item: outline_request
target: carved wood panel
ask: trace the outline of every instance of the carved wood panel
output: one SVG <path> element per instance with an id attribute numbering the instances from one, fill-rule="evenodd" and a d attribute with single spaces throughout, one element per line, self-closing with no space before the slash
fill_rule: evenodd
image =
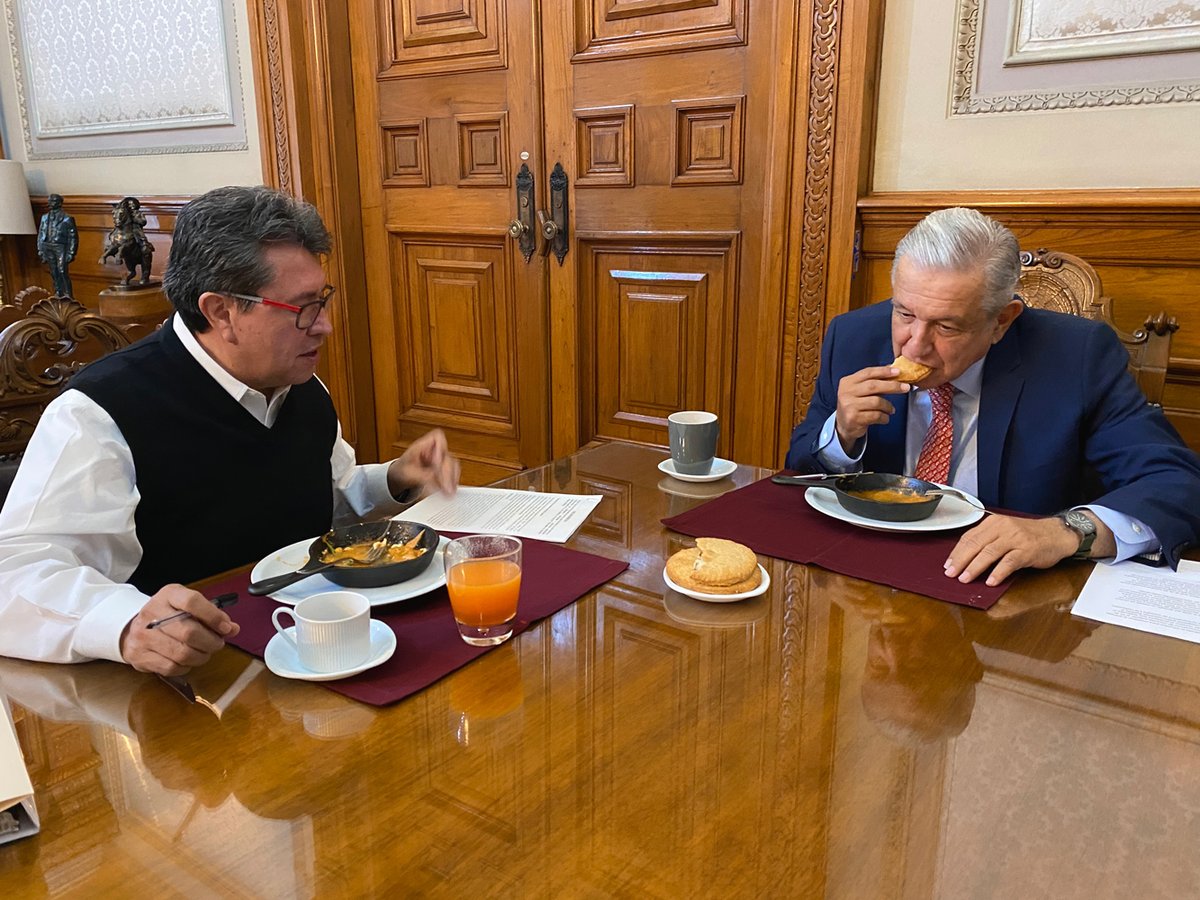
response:
<path id="1" fill-rule="evenodd" d="M 491 186 L 504 186 L 509 183 L 508 168 L 508 124 L 507 113 L 502 112 L 461 114 L 454 117 L 458 135 L 458 182 L 460 186 L 484 185 Z"/>
<path id="2" fill-rule="evenodd" d="M 583 400 L 590 433 L 600 437 L 665 443 L 666 417 L 678 409 L 708 409 L 723 416 L 728 411 L 727 382 L 734 344 L 736 247 L 734 236 L 704 239 L 659 235 L 635 242 L 580 238 L 581 262 L 580 306 L 586 329 L 595 334 L 585 355 Z M 731 439 L 728 420 L 723 442 Z"/>
<path id="3" fill-rule="evenodd" d="M 504 239 L 485 236 L 394 236 L 394 271 L 400 274 L 393 294 L 402 343 L 396 354 L 395 365 L 410 367 L 411 380 L 398 373 L 400 384 L 409 384 L 412 393 L 399 412 L 403 419 L 419 419 L 429 424 L 454 424 L 509 437 L 515 435 L 512 359 L 513 314 Z"/>
<path id="4" fill-rule="evenodd" d="M 425 118 L 380 122 L 383 142 L 383 187 L 427 187 L 430 183 L 428 142 Z"/>
<path id="5" fill-rule="evenodd" d="M 379 0 L 380 36 L 381 40 L 379 78 L 399 78 L 478 70 L 501 69 L 507 65 L 506 0 Z"/>
<path id="6" fill-rule="evenodd" d="M 636 143 L 634 105 L 625 105 L 575 110 L 577 167 L 574 183 L 576 187 L 633 186 L 635 182 L 634 152 Z"/>
<path id="7" fill-rule="evenodd" d="M 675 168 L 672 177 L 672 184 L 678 186 L 693 184 L 737 184 L 741 182 L 744 128 L 742 112 L 745 97 L 678 101 L 673 103 L 676 115 L 673 139 Z"/>
<path id="8" fill-rule="evenodd" d="M 575 0 L 575 60 L 589 61 L 614 56 L 633 56 L 660 53 L 683 49 L 694 49 L 745 44 L 746 40 L 746 21 L 748 0 Z"/>

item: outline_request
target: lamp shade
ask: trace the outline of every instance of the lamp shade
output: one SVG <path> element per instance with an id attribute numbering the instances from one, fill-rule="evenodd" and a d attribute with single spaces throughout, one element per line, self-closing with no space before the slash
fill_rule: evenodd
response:
<path id="1" fill-rule="evenodd" d="M 0 234 L 8 235 L 25 234 L 37 234 L 37 229 L 33 216 L 28 189 L 22 165 L 19 161 L 9 160 L 0 160 Z"/>

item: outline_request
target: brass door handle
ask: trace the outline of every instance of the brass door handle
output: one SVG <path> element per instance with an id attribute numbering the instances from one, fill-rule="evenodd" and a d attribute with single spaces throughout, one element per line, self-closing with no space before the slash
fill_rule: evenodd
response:
<path id="1" fill-rule="evenodd" d="M 557 163 L 549 177 L 550 191 L 550 207 L 548 213 L 542 210 L 538 211 L 539 226 L 544 240 L 542 254 L 547 256 L 552 249 L 561 266 L 569 249 L 569 229 L 568 179 L 561 163 Z"/>
<path id="2" fill-rule="evenodd" d="M 559 234 L 561 230 L 559 225 L 547 216 L 544 210 L 538 209 L 537 214 L 539 229 L 544 240 L 540 251 L 542 256 L 548 256 L 550 251 L 554 245 L 555 240 Z"/>
<path id="3" fill-rule="evenodd" d="M 536 236 L 533 230 L 534 215 L 534 177 L 527 164 L 523 164 L 516 177 L 516 194 L 517 214 L 508 227 L 508 233 L 515 240 L 526 263 L 530 261 L 535 249 Z"/>

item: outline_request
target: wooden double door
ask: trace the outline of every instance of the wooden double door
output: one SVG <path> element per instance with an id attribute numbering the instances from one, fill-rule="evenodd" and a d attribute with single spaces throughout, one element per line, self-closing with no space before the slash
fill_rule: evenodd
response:
<path id="1" fill-rule="evenodd" d="M 480 482 L 536 465 L 597 438 L 666 443 L 666 416 L 678 409 L 709 409 L 722 416 L 721 455 L 770 464 L 778 457 L 784 367 L 784 238 L 789 198 L 797 4 L 782 0 L 353 0 L 349 14 L 379 455 L 388 459 L 430 427 L 442 427 L 464 463 L 464 480 Z M 566 226 L 553 247 L 539 230 L 538 211 Z M 550 196 L 555 169 L 561 190 Z"/>

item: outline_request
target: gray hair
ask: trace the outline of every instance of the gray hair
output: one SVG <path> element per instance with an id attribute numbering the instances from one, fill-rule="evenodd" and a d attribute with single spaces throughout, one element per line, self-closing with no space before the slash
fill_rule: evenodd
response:
<path id="1" fill-rule="evenodd" d="M 958 207 L 931 212 L 903 237 L 897 246 L 892 269 L 893 279 L 900 259 L 906 257 L 919 268 L 956 272 L 981 272 L 984 280 L 983 310 L 990 315 L 997 314 L 1013 298 L 1021 272 L 1019 244 L 1015 236 L 1007 227 L 973 209 Z"/>
<path id="2" fill-rule="evenodd" d="M 262 250 L 273 244 L 297 244 L 316 256 L 329 253 L 332 239 L 314 206 L 266 186 L 228 186 L 211 190 L 187 204 L 178 215 L 163 284 L 165 293 L 189 329 L 197 334 L 210 328 L 199 306 L 199 298 L 204 292 L 255 293 L 277 275 L 263 259 Z"/>

